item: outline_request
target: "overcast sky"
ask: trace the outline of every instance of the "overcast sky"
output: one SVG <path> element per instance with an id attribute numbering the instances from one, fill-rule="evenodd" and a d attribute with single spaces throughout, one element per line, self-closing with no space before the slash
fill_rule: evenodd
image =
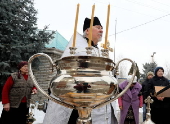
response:
<path id="1" fill-rule="evenodd" d="M 49 30 L 56 30 L 68 40 L 69 40 L 74 30 L 74 25 L 76 12 L 76 8 L 78 3 L 80 4 L 79 17 L 77 31 L 82 34 L 83 32 L 83 24 L 85 17 L 91 17 L 92 5 L 95 4 L 95 16 L 99 17 L 100 20 L 104 28 L 104 35 L 105 37 L 105 30 L 107 15 L 107 7 L 109 3 L 111 6 L 110 15 L 109 35 L 108 39 L 111 43 L 111 47 L 115 48 L 116 61 L 118 61 L 121 57 L 125 58 L 129 58 L 138 63 L 140 70 L 142 70 L 142 64 L 147 62 L 151 62 L 151 56 L 155 51 L 154 59 L 158 65 L 164 67 L 170 64 L 169 48 L 170 46 L 170 0 L 34 0 L 35 4 L 35 7 L 38 11 L 38 19 L 37 24 L 40 29 L 44 27 L 45 25 L 49 25 Z M 112 59 L 114 59 L 114 54 L 110 53 Z M 116 39 L 115 36 L 115 24 L 116 26 Z M 115 23 L 117 19 L 117 24 Z M 104 36 L 102 40 L 104 41 Z"/>

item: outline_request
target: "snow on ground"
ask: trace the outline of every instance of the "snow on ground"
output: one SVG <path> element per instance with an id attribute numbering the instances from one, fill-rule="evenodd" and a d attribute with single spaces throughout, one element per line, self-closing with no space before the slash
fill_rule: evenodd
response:
<path id="1" fill-rule="evenodd" d="M 34 115 L 34 118 L 37 120 L 32 124 L 42 124 L 43 122 L 43 121 L 45 114 L 44 112 L 39 110 L 36 108 L 32 110 L 32 111 Z M 116 111 L 114 111 L 117 118 L 119 121 L 120 114 L 118 106 L 118 104 L 117 100 L 113 102 L 115 102 L 114 110 Z M 141 107 L 139 110 L 140 114 L 138 115 L 140 116 L 139 119 L 140 117 L 139 124 L 143 123 L 142 122 L 142 119 L 143 115 L 142 117 L 143 112 L 142 114 L 143 110 Z M 3 108 L 1 101 L 0 104 L 0 116 Z"/>
<path id="2" fill-rule="evenodd" d="M 33 124 L 42 124 L 45 114 L 43 111 L 39 111 L 39 110 L 35 108 L 36 109 L 32 109 L 34 110 L 32 111 L 34 115 L 34 117 L 36 120 L 36 122 L 35 120 Z M 0 104 L 0 116 L 3 108 L 1 101 Z"/>

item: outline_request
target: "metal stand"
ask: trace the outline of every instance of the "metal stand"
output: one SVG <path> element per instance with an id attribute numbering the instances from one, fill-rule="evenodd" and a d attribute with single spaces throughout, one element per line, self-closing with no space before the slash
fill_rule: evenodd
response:
<path id="1" fill-rule="evenodd" d="M 105 58 L 109 58 L 109 50 L 107 49 L 102 49 L 101 52 L 102 52 L 102 56 Z"/>
<path id="2" fill-rule="evenodd" d="M 73 56 L 76 52 L 74 51 L 78 48 L 74 47 L 69 47 L 70 51 L 70 54 Z"/>
<path id="3" fill-rule="evenodd" d="M 31 112 L 29 114 L 27 119 L 27 123 L 25 124 L 33 124 L 33 123 L 36 119 L 33 117 L 34 115 L 32 111 L 35 107 L 34 105 L 31 105 Z"/>
<path id="4" fill-rule="evenodd" d="M 106 45 L 106 49 L 104 46 L 104 44 L 101 44 L 101 47 L 105 48 L 103 49 L 101 49 L 102 55 L 103 57 L 108 58 L 109 58 L 109 51 L 112 52 L 113 52 L 113 49 L 109 47 L 110 45 L 109 40 Z"/>
<path id="5" fill-rule="evenodd" d="M 146 110 L 147 108 L 146 119 L 142 124 L 154 124 L 156 123 L 152 122 L 151 118 L 150 109 L 151 111 L 150 104 L 154 102 L 153 99 L 152 100 L 150 96 L 148 96 L 146 100 L 145 98 L 145 103 L 147 103 L 147 107 Z"/>
<path id="6" fill-rule="evenodd" d="M 88 56 L 91 56 L 93 48 L 94 47 L 86 47 L 87 52 L 86 50 L 86 52 Z"/>
<path id="7" fill-rule="evenodd" d="M 91 113 L 92 109 L 91 108 L 83 107 L 79 107 L 81 108 L 77 108 L 79 116 L 79 118 L 77 120 L 77 124 L 92 124 Z"/>

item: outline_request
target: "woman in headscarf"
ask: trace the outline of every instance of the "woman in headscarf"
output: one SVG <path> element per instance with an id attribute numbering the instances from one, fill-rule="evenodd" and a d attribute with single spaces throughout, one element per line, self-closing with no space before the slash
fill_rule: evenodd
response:
<path id="1" fill-rule="evenodd" d="M 29 110 L 30 101 L 31 97 L 31 93 L 37 93 L 37 89 L 35 88 L 31 79 L 28 74 L 28 62 L 24 61 L 23 61 L 19 63 L 17 69 L 18 67 L 18 72 L 12 73 L 10 77 L 7 80 L 3 88 L 2 93 L 2 100 L 3 108 L 1 116 L 1 124 L 26 124 L 26 121 Z"/>
<path id="2" fill-rule="evenodd" d="M 143 98 L 141 94 L 142 94 L 141 91 L 142 87 L 140 83 L 137 82 L 137 78 L 136 75 L 133 81 L 133 82 L 130 87 L 126 92 L 126 93 L 122 95 L 122 96 L 118 98 L 118 100 L 120 111 L 120 119 L 119 124 L 139 124 L 139 107 L 140 109 L 143 105 Z M 132 77 L 132 75 L 129 75 L 126 81 L 123 82 L 119 84 L 120 91 L 124 90 L 124 89 L 128 84 L 130 81 Z"/>
<path id="3" fill-rule="evenodd" d="M 170 109 L 170 98 L 160 97 L 152 97 L 152 95 L 151 96 L 154 101 L 151 105 L 151 119 L 154 123 L 159 124 L 166 124 L 170 123 L 169 115 Z M 168 79 L 163 76 L 164 72 L 164 71 L 163 67 L 157 67 L 154 72 L 155 76 L 151 79 L 150 80 L 147 86 L 148 95 L 151 94 L 154 94 L 155 90 L 155 86 L 168 86 L 169 84 L 169 83 Z"/>

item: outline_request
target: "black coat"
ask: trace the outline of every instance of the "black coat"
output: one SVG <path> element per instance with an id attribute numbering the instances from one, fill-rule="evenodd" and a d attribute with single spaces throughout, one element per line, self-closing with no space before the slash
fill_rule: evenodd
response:
<path id="1" fill-rule="evenodd" d="M 142 84 L 142 91 L 143 99 L 143 103 L 145 103 L 144 100 L 146 99 L 148 95 L 147 90 L 147 86 L 149 82 L 149 79 L 146 79 Z"/>
<path id="2" fill-rule="evenodd" d="M 147 95 L 151 94 L 150 93 L 154 94 L 155 90 L 154 86 L 168 86 L 169 84 L 168 78 L 167 80 L 165 77 L 160 77 L 162 78 L 155 76 L 151 79 L 150 79 L 146 89 L 147 89 Z M 151 105 L 151 109 L 152 107 L 157 108 L 170 108 L 170 98 L 164 98 L 164 100 L 162 101 L 158 100 L 156 97 L 152 97 L 152 98 L 154 101 Z"/>

